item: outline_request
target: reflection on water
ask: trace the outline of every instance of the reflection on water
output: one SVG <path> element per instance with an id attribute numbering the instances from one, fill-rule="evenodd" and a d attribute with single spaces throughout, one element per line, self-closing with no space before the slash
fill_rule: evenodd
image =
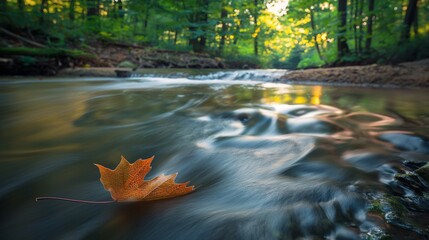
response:
<path id="1" fill-rule="evenodd" d="M 216 80 L 213 75 L 207 80 L 198 80 L 144 77 L 124 80 L 98 79 L 2 80 L 0 92 L 1 125 L 0 214 L 2 239 L 81 239 L 259 239 L 336 238 L 347 239 L 392 237 L 402 239 L 423 239 L 428 237 L 429 211 L 428 181 L 419 172 L 429 160 L 429 98 L 425 91 L 354 89 L 314 86 L 295 86 L 257 82 Z M 179 172 L 178 182 L 188 180 L 198 187 L 197 192 L 183 197 L 161 201 L 106 205 L 88 205 L 55 201 L 34 203 L 35 196 L 59 196 L 93 200 L 106 200 L 110 197 L 99 182 L 98 170 L 91 163 L 100 163 L 109 167 L 115 167 L 122 153 L 130 160 L 157 155 L 149 178 L 162 173 Z"/>

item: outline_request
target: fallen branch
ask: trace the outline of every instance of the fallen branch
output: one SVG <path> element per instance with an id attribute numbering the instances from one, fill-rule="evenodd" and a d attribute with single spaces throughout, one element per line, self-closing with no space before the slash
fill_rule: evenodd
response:
<path id="1" fill-rule="evenodd" d="M 41 44 L 25 38 L 19 35 L 13 33 L 1 27 L 0 26 L 0 31 L 10 36 L 14 37 L 31 45 L 42 48 L 46 48 L 46 46 Z"/>

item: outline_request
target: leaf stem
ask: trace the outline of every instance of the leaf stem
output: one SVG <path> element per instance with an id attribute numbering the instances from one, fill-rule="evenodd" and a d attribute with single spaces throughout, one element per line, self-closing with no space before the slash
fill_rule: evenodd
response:
<path id="1" fill-rule="evenodd" d="M 38 197 L 34 200 L 38 201 L 45 200 L 57 200 L 62 201 L 75 202 L 79 203 L 94 204 L 108 204 L 116 202 L 112 200 L 110 201 L 94 201 L 82 200 L 66 198 L 58 197 Z"/>

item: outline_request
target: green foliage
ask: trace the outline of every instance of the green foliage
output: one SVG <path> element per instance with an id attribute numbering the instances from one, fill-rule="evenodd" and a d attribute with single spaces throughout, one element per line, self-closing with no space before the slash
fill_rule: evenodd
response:
<path id="1" fill-rule="evenodd" d="M 302 58 L 303 58 L 299 63 L 297 67 L 297 68 L 301 69 L 312 68 L 322 67 L 325 63 L 321 60 L 317 54 L 316 50 L 310 50 L 310 51 L 304 54 Z"/>
<path id="2" fill-rule="evenodd" d="M 289 56 L 284 64 L 284 68 L 289 69 L 297 69 L 299 64 L 303 58 L 302 55 L 304 51 L 301 46 L 297 45 L 292 50 Z"/>
<path id="3" fill-rule="evenodd" d="M 39 61 L 36 58 L 27 56 L 21 56 L 20 55 L 19 60 L 24 66 L 30 66 L 34 65 Z"/>
<path id="4" fill-rule="evenodd" d="M 288 63 L 284 60 L 281 59 L 284 57 L 278 54 L 275 54 L 271 56 L 270 64 L 270 68 L 283 69 L 287 69 L 288 67 Z"/>
<path id="5" fill-rule="evenodd" d="M 369 11 L 369 1 L 351 0 L 347 2 L 347 21 L 345 34 L 339 29 L 338 8 L 338 1 L 300 0 L 289 0 L 287 15 L 277 16 L 267 10 L 266 4 L 277 1 L 247 0 L 228 1 L 190 0 L 174 1 L 168 0 L 86 1 L 71 0 L 67 1 L 45 0 L 47 1 L 33 1 L 20 9 L 16 1 L 1 1 L 0 6 L 0 26 L 56 49 L 54 54 L 71 56 L 77 53 L 64 52 L 64 48 L 88 46 L 99 40 L 107 42 L 148 45 L 152 47 L 171 50 L 204 52 L 225 58 L 230 63 L 235 62 L 237 67 L 243 66 L 254 67 L 258 66 L 291 69 L 300 68 L 319 67 L 325 64 L 356 64 L 376 62 L 394 62 L 407 61 L 429 57 L 428 42 L 429 6 L 427 0 L 419 1 L 417 21 L 411 28 L 411 38 L 400 43 L 401 34 L 404 30 L 404 11 L 409 1 L 396 0 L 388 1 L 375 1 L 374 12 Z M 350 51 L 338 60 L 337 40 L 340 35 L 344 36 Z M 257 48 L 259 57 L 255 57 L 255 45 Z M 367 39 L 371 39 L 370 45 L 366 47 Z M 372 24 L 372 33 L 367 27 Z M 319 49 L 320 57 L 316 49 L 316 42 Z M 51 50 L 45 50 L 49 56 Z"/>
<path id="6" fill-rule="evenodd" d="M 418 37 L 400 45 L 399 47 L 396 45 L 392 45 L 382 50 L 380 59 L 384 59 L 387 62 L 393 63 L 397 63 L 407 61 L 419 60 L 420 59 L 429 58 L 429 35 L 425 35 L 427 36 Z"/>
<path id="7" fill-rule="evenodd" d="M 61 49 L 51 48 L 0 48 L 0 56 L 16 56 L 16 55 L 36 57 L 63 57 L 84 58 L 93 58 L 93 55 L 84 52 L 80 50 Z"/>
<path id="8" fill-rule="evenodd" d="M 224 58 L 226 65 L 230 68 L 242 69 L 243 67 L 244 69 L 251 68 L 259 68 L 263 65 L 262 64 L 258 56 L 252 55 L 254 54 L 251 54 L 247 55 L 229 55 Z"/>
<path id="9" fill-rule="evenodd" d="M 418 22 L 411 26 L 411 39 L 405 43 L 400 44 L 400 37 L 401 33 L 404 29 L 404 11 L 408 5 L 409 1 L 391 0 L 393 1 L 374 1 L 375 4 L 373 13 L 369 11 L 369 5 L 371 1 L 363 1 L 355 0 L 347 1 L 347 13 L 346 33 L 341 35 L 345 37 L 349 49 L 349 53 L 338 59 L 337 54 L 337 40 L 340 36 L 339 31 L 339 23 L 337 10 L 338 6 L 338 1 L 298 0 L 290 1 L 288 14 L 284 19 L 296 28 L 310 29 L 310 34 L 303 36 L 314 43 L 314 37 L 325 35 L 325 40 L 318 39 L 320 50 L 325 61 L 329 64 L 333 63 L 346 65 L 357 64 L 364 64 L 377 62 L 395 62 L 408 61 L 428 57 L 428 50 L 423 46 L 429 46 L 426 40 L 429 33 L 427 26 L 429 19 L 429 5 L 420 2 L 416 18 Z M 299 65 L 299 67 L 320 66 L 320 58 L 306 56 Z M 368 26 L 371 22 L 372 26 L 372 32 L 369 31 Z M 306 52 L 313 47 L 305 46 Z M 371 44 L 366 47 L 368 38 Z M 294 23 L 301 21 L 303 23 L 297 25 Z M 326 39 L 331 39 L 328 43 Z M 372 13 L 374 17 L 371 18 Z M 417 31 L 419 36 L 416 35 Z"/>
<path id="10" fill-rule="evenodd" d="M 271 65 L 273 68 L 288 69 L 295 69 L 316 68 L 325 65 L 325 63 L 319 57 L 315 49 L 308 49 L 306 52 L 302 46 L 296 46 L 291 52 L 289 56 L 286 60 L 281 61 L 281 56 L 277 55 L 274 56 L 271 61 Z"/>

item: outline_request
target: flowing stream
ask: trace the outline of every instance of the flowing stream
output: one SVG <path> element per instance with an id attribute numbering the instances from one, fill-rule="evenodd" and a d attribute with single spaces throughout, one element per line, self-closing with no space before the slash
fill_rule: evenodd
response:
<path id="1" fill-rule="evenodd" d="M 0 80 L 0 182 L 0 230 L 2 239 L 324 239 L 380 239 L 388 237 L 395 239 L 429 239 L 429 182 L 417 171 L 429 162 L 429 95 L 427 90 L 373 89 L 291 85 L 272 83 L 282 72 L 276 71 L 242 71 L 232 72 L 149 74 L 125 79 L 111 78 L 9 78 Z M 109 200 L 110 196 L 99 181 L 99 173 L 93 162 L 115 168 L 122 154 L 130 161 L 155 155 L 152 170 L 146 178 L 178 172 L 177 182 L 189 181 L 198 189 L 189 195 L 160 201 L 95 205 L 55 201 L 34 202 L 37 196 L 57 196 L 89 200 Z"/>

